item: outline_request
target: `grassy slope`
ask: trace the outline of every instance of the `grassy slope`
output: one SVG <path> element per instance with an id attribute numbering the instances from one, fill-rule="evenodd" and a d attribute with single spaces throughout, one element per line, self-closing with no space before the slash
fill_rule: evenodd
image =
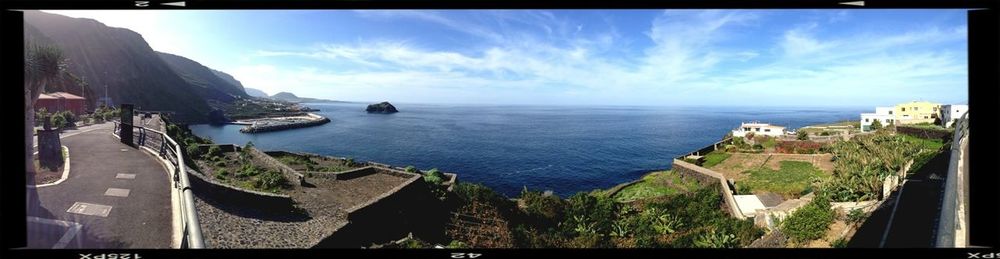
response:
<path id="1" fill-rule="evenodd" d="M 688 179 L 681 179 L 679 174 L 669 171 L 662 171 L 648 174 L 643 177 L 643 181 L 627 187 L 619 192 L 613 197 L 616 201 L 623 202 L 627 202 L 661 196 L 671 195 L 694 190 L 699 186 L 696 181 Z"/>
<path id="2" fill-rule="evenodd" d="M 752 191 L 765 191 L 794 196 L 799 194 L 808 189 L 813 180 L 825 178 L 829 176 L 818 168 L 807 162 L 795 161 L 781 161 L 779 170 L 774 170 L 766 167 L 744 171 L 750 176 L 742 183 L 747 185 Z"/>
<path id="3" fill-rule="evenodd" d="M 725 152 L 719 151 L 713 151 L 705 156 L 705 161 L 702 166 L 706 168 L 710 168 L 722 162 L 731 156 L 732 155 Z"/>

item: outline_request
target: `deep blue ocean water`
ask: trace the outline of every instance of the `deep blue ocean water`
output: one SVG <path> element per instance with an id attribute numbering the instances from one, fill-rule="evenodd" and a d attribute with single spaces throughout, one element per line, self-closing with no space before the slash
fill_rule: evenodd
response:
<path id="1" fill-rule="evenodd" d="M 322 111 L 316 113 L 332 119 L 330 123 L 321 126 L 266 133 L 244 134 L 238 132 L 240 125 L 192 125 L 191 129 L 199 136 L 212 138 L 216 143 L 244 144 L 250 141 L 263 150 L 283 150 L 349 157 L 359 161 L 373 161 L 400 166 L 412 165 L 422 169 L 438 168 L 443 171 L 458 173 L 460 181 L 481 183 L 509 196 L 515 196 L 524 187 L 539 190 L 551 190 L 564 198 L 576 192 L 609 187 L 636 179 L 648 171 L 670 168 L 672 158 L 715 142 L 744 121 L 755 120 L 789 127 L 795 129 L 803 126 L 845 120 L 857 120 L 860 114 L 871 107 L 814 108 L 709 107 L 537 106 L 500 106 L 396 104 L 400 112 L 393 114 L 369 114 L 364 111 L 366 104 L 354 103 L 308 104 Z"/>

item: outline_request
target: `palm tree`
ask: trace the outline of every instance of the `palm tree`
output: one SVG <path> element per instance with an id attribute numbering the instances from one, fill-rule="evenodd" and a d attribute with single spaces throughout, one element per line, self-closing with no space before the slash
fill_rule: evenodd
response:
<path id="1" fill-rule="evenodd" d="M 62 52 L 57 46 L 37 44 L 30 42 L 26 42 L 24 56 L 24 106 L 25 122 L 24 126 L 25 148 L 25 163 L 29 180 L 33 181 L 35 172 L 33 164 L 33 153 L 34 139 L 33 134 L 35 115 L 33 108 L 35 103 L 39 97 L 39 94 L 44 91 L 45 87 L 58 80 L 66 73 L 66 61 Z"/>

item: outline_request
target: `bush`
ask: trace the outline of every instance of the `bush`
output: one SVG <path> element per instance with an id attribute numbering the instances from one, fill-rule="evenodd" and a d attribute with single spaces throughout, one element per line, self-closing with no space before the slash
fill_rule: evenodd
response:
<path id="1" fill-rule="evenodd" d="M 219 168 L 215 173 L 215 177 L 220 180 L 225 180 L 229 174 L 228 170 L 224 168 Z"/>
<path id="2" fill-rule="evenodd" d="M 566 204 L 563 200 L 556 196 L 552 195 L 547 196 L 540 192 L 524 189 L 519 197 L 525 206 L 524 211 L 528 216 L 537 220 L 539 224 L 546 227 L 553 226 L 561 220 L 563 219 L 564 208 Z"/>
<path id="3" fill-rule="evenodd" d="M 847 248 L 848 241 L 844 238 L 839 238 L 837 239 L 831 243 L 831 247 L 834 248 Z"/>
<path id="4" fill-rule="evenodd" d="M 194 143 L 186 142 L 186 146 L 185 148 L 188 155 L 193 159 L 197 159 L 201 157 L 201 153 L 200 149 L 198 145 Z"/>
<path id="5" fill-rule="evenodd" d="M 268 170 L 256 177 L 255 183 L 254 183 L 256 187 L 265 190 L 271 190 L 275 188 L 280 187 L 284 185 L 286 181 L 280 172 L 272 170 Z"/>
<path id="6" fill-rule="evenodd" d="M 221 161 L 216 161 L 214 164 L 215 167 L 225 167 L 227 162 L 219 160 Z"/>
<path id="7" fill-rule="evenodd" d="M 818 195 L 813 201 L 797 210 L 782 223 L 781 227 L 782 231 L 790 237 L 794 241 L 799 242 L 803 242 L 820 238 L 824 236 L 830 224 L 832 224 L 835 217 L 834 212 L 830 206 L 829 199 L 822 195 Z"/>
<path id="8" fill-rule="evenodd" d="M 410 165 L 412 166 L 407 166 L 405 169 L 406 172 L 413 173 L 419 173 L 417 169 L 414 166 Z"/>
<path id="9" fill-rule="evenodd" d="M 857 225 L 864 221 L 866 217 L 865 213 L 862 210 L 858 209 L 852 209 L 847 215 L 846 217 L 846 221 L 851 224 L 856 225 Z"/>
<path id="10" fill-rule="evenodd" d="M 221 149 L 220 147 L 216 145 L 211 145 L 207 151 L 208 158 L 209 157 L 217 157 L 221 155 L 222 154 Z"/>
<path id="11" fill-rule="evenodd" d="M 797 139 L 800 140 L 807 140 L 809 139 L 808 134 L 808 132 L 800 130 L 797 134 Z"/>
<path id="12" fill-rule="evenodd" d="M 460 248 L 469 248 L 467 245 L 460 241 L 456 240 L 452 240 L 447 246 L 447 248 L 455 249 Z"/>
<path id="13" fill-rule="evenodd" d="M 61 113 L 57 113 L 51 117 L 51 122 L 53 127 L 58 128 L 62 128 L 65 126 L 67 126 L 67 122 L 65 117 Z"/>

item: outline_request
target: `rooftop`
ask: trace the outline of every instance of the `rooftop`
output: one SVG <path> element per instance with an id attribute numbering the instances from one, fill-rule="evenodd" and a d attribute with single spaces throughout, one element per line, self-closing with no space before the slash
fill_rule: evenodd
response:
<path id="1" fill-rule="evenodd" d="M 42 94 L 39 95 L 39 99 L 74 99 L 85 100 L 85 98 L 79 96 L 64 92 L 52 92 L 54 93 Z"/>

